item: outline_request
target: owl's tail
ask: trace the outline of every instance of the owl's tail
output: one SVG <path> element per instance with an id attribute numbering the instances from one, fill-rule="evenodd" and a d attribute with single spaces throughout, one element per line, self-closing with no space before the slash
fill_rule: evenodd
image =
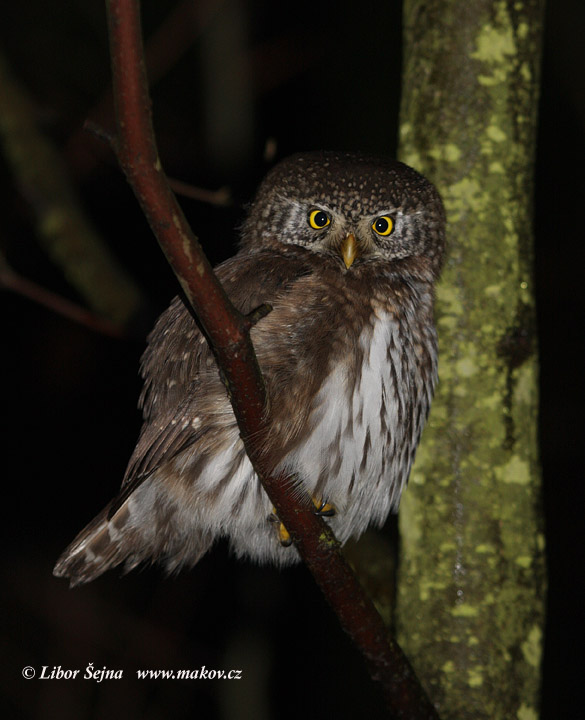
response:
<path id="1" fill-rule="evenodd" d="M 154 492 L 147 482 L 130 494 L 124 490 L 88 525 L 84 528 L 66 549 L 57 562 L 53 571 L 55 576 L 69 578 L 71 587 L 94 580 L 106 571 L 124 563 L 124 573 L 147 561 L 160 563 L 168 573 L 176 572 L 182 567 L 193 567 L 207 551 L 213 542 L 213 534 L 196 519 L 193 514 L 189 515 L 190 523 L 185 523 L 185 515 L 180 513 L 178 504 L 162 496 L 160 487 Z"/>
<path id="2" fill-rule="evenodd" d="M 136 531 L 128 524 L 128 510 L 126 502 L 108 521 L 108 515 L 112 502 L 92 520 L 77 536 L 61 555 L 53 570 L 54 576 L 70 578 L 70 588 L 93 580 L 109 569 L 115 567 L 125 561 L 127 571 L 144 559 L 134 557 L 133 549 L 137 547 Z"/>

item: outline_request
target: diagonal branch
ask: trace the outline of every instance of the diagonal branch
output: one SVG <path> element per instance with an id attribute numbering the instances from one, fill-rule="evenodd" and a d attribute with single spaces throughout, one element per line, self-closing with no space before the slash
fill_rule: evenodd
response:
<path id="1" fill-rule="evenodd" d="M 59 295 L 24 277 L 12 269 L 0 251 L 0 289 L 9 290 L 38 304 L 59 315 L 102 334 L 116 338 L 123 338 L 123 330 L 117 325 L 106 318 L 102 318 L 91 311 Z"/>
<path id="2" fill-rule="evenodd" d="M 396 643 L 389 637 L 382 620 L 341 554 L 339 544 L 327 524 L 310 510 L 310 499 L 297 499 L 289 494 L 283 477 L 271 477 L 268 473 L 260 449 L 253 440 L 267 432 L 264 410 L 266 403 L 265 388 L 249 335 L 252 323 L 232 306 L 190 228 L 170 188 L 158 157 L 152 126 L 140 27 L 140 0 L 107 0 L 117 127 L 116 145 L 119 161 L 163 250 L 204 329 L 223 375 L 248 455 L 281 520 L 289 531 L 302 558 L 339 618 L 341 623 L 363 655 L 372 677 L 381 684 L 393 717 L 411 720 L 437 719 L 436 712 L 425 695 L 408 661 Z"/>

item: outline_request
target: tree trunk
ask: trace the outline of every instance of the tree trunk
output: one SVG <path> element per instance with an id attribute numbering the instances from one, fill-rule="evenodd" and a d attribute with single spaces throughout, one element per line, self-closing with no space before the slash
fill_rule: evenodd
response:
<path id="1" fill-rule="evenodd" d="M 494 0 L 404 0 L 405 55 L 400 130 L 400 157 L 435 181 L 443 196 L 448 216 L 448 257 L 437 295 L 437 316 L 440 344 L 440 380 L 431 415 L 400 511 L 401 549 L 397 599 L 397 624 L 400 641 L 444 719 L 535 720 L 538 716 L 545 591 L 544 544 L 537 445 L 537 367 L 532 270 L 532 197 L 543 0 L 498 1 Z"/>

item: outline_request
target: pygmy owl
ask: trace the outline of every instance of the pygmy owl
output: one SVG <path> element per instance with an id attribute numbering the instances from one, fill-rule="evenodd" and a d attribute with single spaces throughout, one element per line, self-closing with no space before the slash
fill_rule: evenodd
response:
<path id="1" fill-rule="evenodd" d="M 293 486 L 307 490 L 341 542 L 360 535 L 370 523 L 381 526 L 390 511 L 397 509 L 429 409 L 437 374 L 437 342 L 433 319 L 434 286 L 444 254 L 444 210 L 436 189 L 416 171 L 399 162 L 356 154 L 326 152 L 298 154 L 275 166 L 262 183 L 242 228 L 240 252 L 215 269 L 231 301 L 245 315 L 266 302 L 273 310 L 253 327 L 251 336 L 267 388 L 269 432 L 261 448 L 275 473 L 286 472 Z M 196 564 L 217 538 L 226 537 L 236 555 L 283 566 L 298 561 L 296 548 L 288 546 L 285 528 L 274 522 L 274 510 L 247 457 L 227 394 L 208 344 L 182 300 L 176 297 L 152 330 L 141 364 L 144 386 L 139 402 L 145 419 L 118 496 L 76 538 L 57 562 L 54 574 L 70 578 L 71 586 L 91 580 L 122 562 L 126 571 L 147 560 L 162 564 L 168 572 Z"/>

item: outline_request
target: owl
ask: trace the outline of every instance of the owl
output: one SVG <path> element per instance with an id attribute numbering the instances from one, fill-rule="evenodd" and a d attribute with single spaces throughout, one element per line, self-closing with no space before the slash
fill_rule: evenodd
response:
<path id="1" fill-rule="evenodd" d="M 245 315 L 266 302 L 273 309 L 251 329 L 251 337 L 267 389 L 266 417 L 269 431 L 262 440 L 262 453 L 273 473 L 285 473 L 293 492 L 299 489 L 308 494 L 341 543 L 359 536 L 371 524 L 379 526 L 398 506 L 429 410 L 437 375 L 437 339 L 433 321 L 434 284 L 441 269 L 445 240 L 445 216 L 439 193 L 422 175 L 400 162 L 353 153 L 300 153 L 277 164 L 262 182 L 241 229 L 240 251 L 215 269 L 232 303 Z M 144 383 L 139 401 L 144 421 L 119 494 L 74 540 L 55 565 L 54 575 L 69 578 L 72 586 L 92 580 L 110 568 L 123 564 L 125 572 L 146 561 L 159 563 L 169 572 L 194 565 L 218 538 L 226 537 L 235 556 L 286 566 L 300 559 L 251 465 L 213 355 L 193 316 L 180 298 L 175 298 L 153 328 L 140 365 Z"/>

